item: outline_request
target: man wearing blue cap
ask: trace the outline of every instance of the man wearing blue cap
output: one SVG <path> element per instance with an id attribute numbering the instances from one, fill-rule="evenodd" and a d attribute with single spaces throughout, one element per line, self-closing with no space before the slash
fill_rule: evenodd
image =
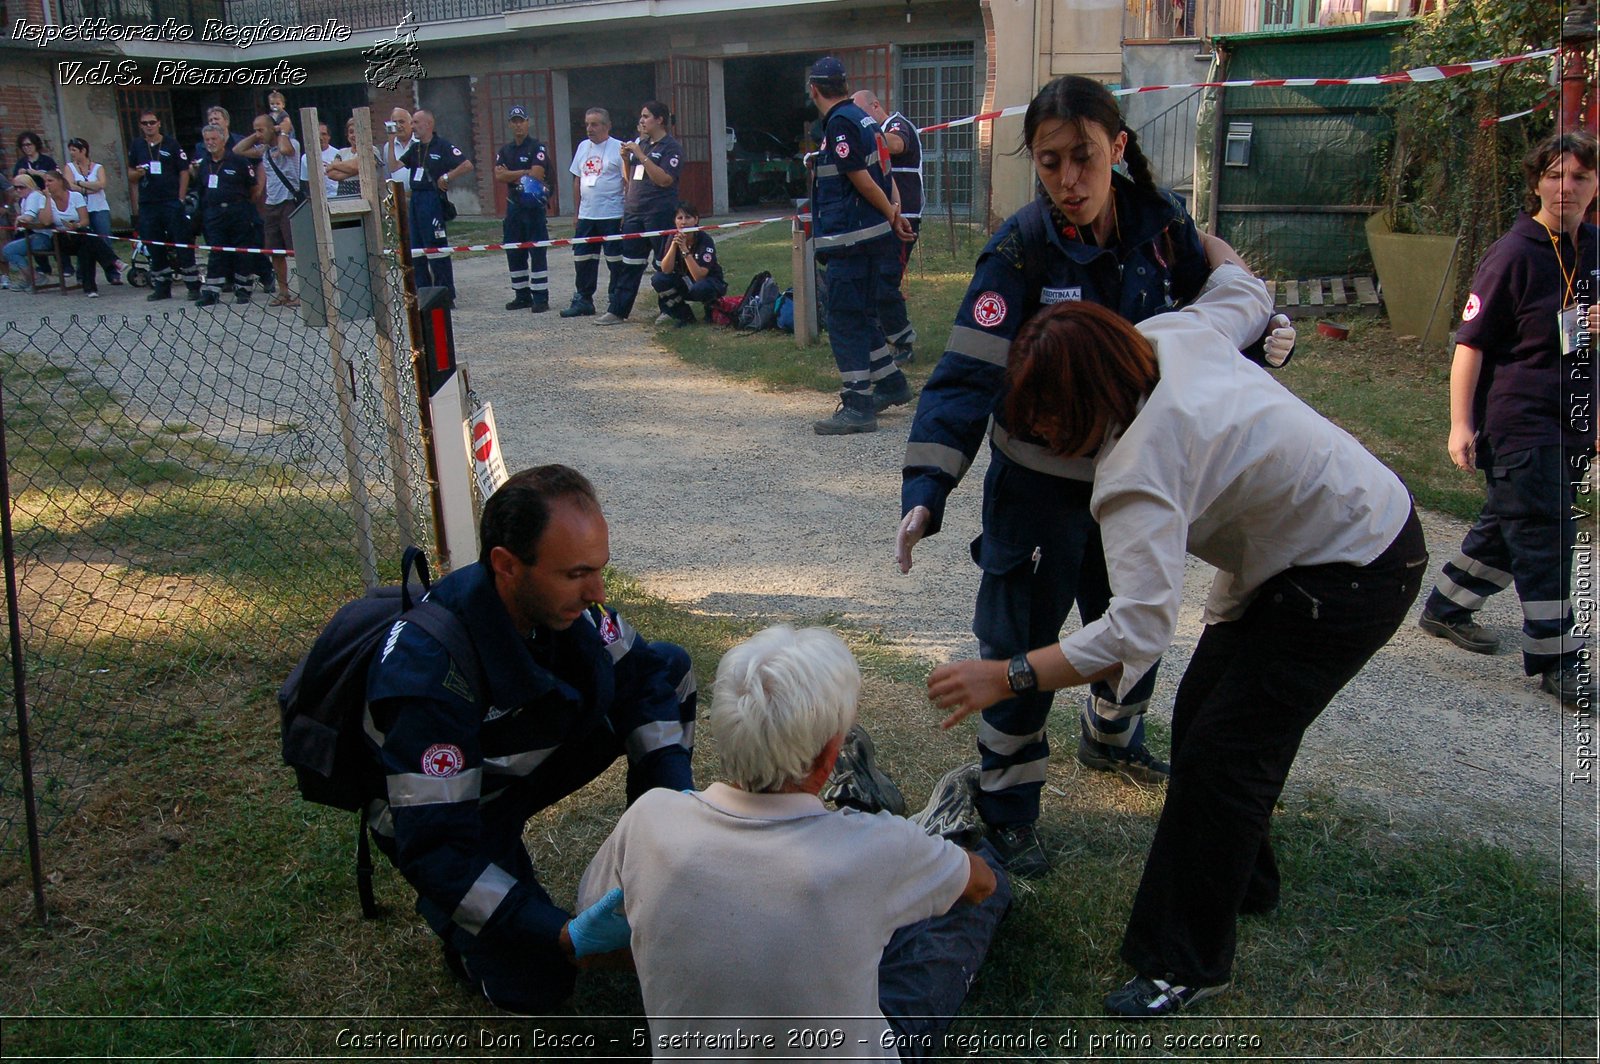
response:
<path id="1" fill-rule="evenodd" d="M 816 434 L 833 435 L 876 431 L 879 411 L 908 402 L 912 396 L 908 382 L 894 360 L 894 349 L 886 340 L 877 316 L 877 283 L 887 258 L 896 253 L 896 239 L 911 240 L 913 230 L 890 196 L 888 155 L 878 124 L 851 100 L 844 65 L 835 57 L 825 57 L 813 63 L 808 80 L 808 94 L 823 117 L 823 134 L 814 160 L 813 231 L 817 261 L 825 266 L 829 339 L 842 382 L 840 407 L 832 417 L 813 423 Z"/>
<path id="2" fill-rule="evenodd" d="M 521 105 L 510 108 L 508 120 L 513 140 L 499 150 L 494 171 L 495 181 L 507 186 L 507 204 L 503 227 L 503 239 L 506 244 L 548 240 L 546 209 L 548 194 L 546 184 L 547 151 L 541 141 L 529 136 L 529 115 Z M 506 310 L 530 309 L 534 314 L 549 311 L 547 248 L 507 248 L 506 253 L 514 299 L 506 304 Z"/>

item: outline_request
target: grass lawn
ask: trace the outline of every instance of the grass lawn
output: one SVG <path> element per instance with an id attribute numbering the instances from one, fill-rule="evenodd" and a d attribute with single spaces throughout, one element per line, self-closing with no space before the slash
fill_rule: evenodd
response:
<path id="1" fill-rule="evenodd" d="M 586 974 L 567 1013 L 533 1022 L 507 1018 L 452 981 L 399 876 L 378 858 L 379 921 L 362 921 L 353 888 L 354 817 L 300 802 L 278 757 L 275 691 L 317 624 L 276 607 L 309 581 L 323 588 L 356 565 L 332 546 L 311 574 L 285 571 L 277 556 L 231 549 L 226 495 L 198 514 L 173 487 L 209 475 L 204 453 L 172 455 L 177 467 L 158 478 L 147 471 L 157 426 L 142 426 L 119 411 L 116 398 L 37 362 L 6 360 L 9 429 L 16 439 L 50 438 L 63 404 L 82 404 L 119 431 L 64 449 L 21 449 L 12 456 L 21 540 L 35 534 L 42 493 L 70 502 L 69 486 L 93 472 L 110 490 L 78 503 L 141 544 L 150 529 L 199 528 L 203 545 L 181 559 L 183 575 L 213 591 L 170 606 L 166 624 L 204 628 L 209 645 L 241 649 L 190 669 L 160 671 L 170 649 L 159 640 L 120 643 L 117 653 L 156 676 L 137 696 L 170 709 L 115 737 L 122 757 L 105 763 L 78 811 L 43 841 L 50 925 L 32 922 L 28 867 L 17 853 L 0 854 L 0 1029 L 6 1057 L 87 1057 L 518 1059 L 645 1056 L 638 991 L 630 976 Z M 1288 890 L 1278 913 L 1242 921 L 1236 988 L 1180 1022 L 1142 1027 L 1100 1018 L 1099 996 L 1126 974 L 1115 952 L 1160 806 L 1160 794 L 1105 780 L 1059 755 L 1050 763 L 1043 833 L 1059 864 L 1050 876 L 1024 885 L 951 1036 L 950 1056 L 1007 1058 L 1595 1059 L 1596 939 L 1593 895 L 1545 864 L 1437 831 L 1400 829 L 1383 817 L 1317 795 L 1284 803 L 1273 825 Z M 1372 444 L 1419 456 L 1441 451 L 1442 429 L 1407 416 L 1407 403 L 1376 395 L 1411 388 L 1418 402 L 1442 402 L 1441 370 L 1403 361 L 1377 325 L 1341 347 L 1307 342 L 1283 378 L 1318 404 L 1350 403 L 1347 425 Z M 866 672 L 862 716 L 872 722 L 882 764 L 919 805 L 943 768 L 971 758 L 970 734 L 931 731 L 923 691 L 925 667 L 869 633 L 845 631 Z M 623 809 L 623 773 L 616 767 L 599 782 L 531 820 L 526 838 L 544 883 L 558 903 L 570 903 L 585 864 Z M 683 357 L 777 387 L 835 389 L 826 346 L 798 352 L 789 336 L 700 329 L 664 333 Z M 711 619 L 648 596 L 623 573 L 612 573 L 612 600 L 647 637 L 676 641 L 691 651 L 703 693 L 725 648 L 765 621 Z M 912 320 L 925 323 L 916 376 L 927 373 L 966 281 L 976 239 L 952 253 L 928 236 L 912 284 Z M 736 286 L 773 255 L 787 263 L 787 235 L 771 227 L 721 244 Z M 287 504 L 253 518 L 290 537 L 305 527 L 304 513 Z M 76 711 L 92 721 L 128 692 L 88 686 Z M 695 758 L 698 779 L 715 779 L 715 737 L 702 732 Z M 1071 749 L 1073 714 L 1054 714 L 1057 750 Z M 262 638 L 257 609 L 275 610 L 270 638 Z M 247 608 L 215 609 L 233 595 Z"/>

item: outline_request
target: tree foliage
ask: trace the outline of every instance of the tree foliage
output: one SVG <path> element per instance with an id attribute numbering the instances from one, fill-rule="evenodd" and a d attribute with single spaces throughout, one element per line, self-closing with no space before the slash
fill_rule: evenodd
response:
<path id="1" fill-rule="evenodd" d="M 1395 120 L 1395 138 L 1387 164 L 1387 205 L 1394 230 L 1462 236 L 1460 277 L 1465 284 L 1484 249 L 1510 225 L 1521 202 L 1520 162 L 1531 146 L 1553 128 L 1557 110 L 1553 103 L 1531 116 L 1503 123 L 1483 121 L 1537 106 L 1550 98 L 1552 61 L 1536 60 L 1396 90 L 1389 106 Z M 1420 16 L 1401 50 L 1407 68 L 1516 55 L 1557 45 L 1564 4 L 1549 0 L 1451 0 L 1443 13 Z"/>

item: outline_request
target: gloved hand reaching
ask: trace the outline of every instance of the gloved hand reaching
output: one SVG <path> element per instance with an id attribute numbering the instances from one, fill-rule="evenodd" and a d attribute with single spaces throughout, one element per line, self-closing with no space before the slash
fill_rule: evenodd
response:
<path id="1" fill-rule="evenodd" d="M 598 901 L 572 918 L 567 925 L 567 932 L 573 946 L 574 955 L 579 958 L 628 948 L 631 940 L 631 928 L 623 909 L 623 890 L 617 886 Z"/>

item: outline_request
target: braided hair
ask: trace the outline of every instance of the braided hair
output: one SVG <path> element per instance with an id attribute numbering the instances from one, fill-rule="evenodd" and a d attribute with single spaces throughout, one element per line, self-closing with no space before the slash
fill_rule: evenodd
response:
<path id="1" fill-rule="evenodd" d="M 1055 79 L 1042 88 L 1030 103 L 1025 114 L 1023 138 L 1018 153 L 1031 153 L 1031 144 L 1040 124 L 1050 119 L 1077 124 L 1081 132 L 1085 120 L 1099 125 L 1110 139 L 1120 132 L 1128 134 L 1123 156 L 1130 176 L 1138 187 L 1153 195 L 1158 192 L 1150 162 L 1139 147 L 1136 132 L 1125 124 L 1115 98 L 1103 84 L 1083 76 L 1067 75 Z"/>

